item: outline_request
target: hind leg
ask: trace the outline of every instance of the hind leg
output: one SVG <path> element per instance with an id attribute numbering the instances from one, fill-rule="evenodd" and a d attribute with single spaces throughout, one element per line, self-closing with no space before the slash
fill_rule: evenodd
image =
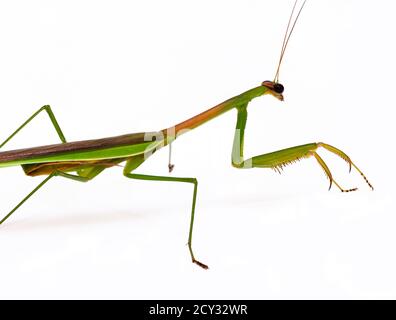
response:
<path id="1" fill-rule="evenodd" d="M 50 119 L 50 120 L 54 127 L 60 139 L 64 144 L 66 141 L 65 137 L 56 119 L 56 118 L 49 105 L 46 105 L 42 107 L 31 116 L 7 138 L 0 144 L 0 148 L 1 148 L 8 142 L 22 129 L 30 122 L 39 114 L 43 111 L 46 111 Z"/>
<path id="2" fill-rule="evenodd" d="M 4 222 L 24 203 L 34 194 L 42 187 L 52 178 L 55 176 L 59 176 L 65 178 L 80 182 L 87 182 L 89 181 L 98 175 L 103 169 L 101 170 L 93 170 L 84 176 L 71 174 L 60 171 L 55 171 L 47 176 L 40 184 L 36 187 L 26 196 L 6 215 L 0 220 L 0 225 Z M 95 169 L 97 167 L 92 167 L 92 169 Z"/>

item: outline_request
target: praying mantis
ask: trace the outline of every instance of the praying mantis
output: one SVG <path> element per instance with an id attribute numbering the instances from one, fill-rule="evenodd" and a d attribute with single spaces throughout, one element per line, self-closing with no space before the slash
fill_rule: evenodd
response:
<path id="1" fill-rule="evenodd" d="M 284 38 L 274 80 L 263 81 L 260 85 L 227 100 L 193 117 L 171 127 L 158 131 L 134 133 L 99 139 L 71 142 L 67 141 L 50 106 L 46 105 L 40 108 L 12 133 L 4 142 L 0 144 L 0 148 L 4 147 L 8 142 L 40 113 L 46 112 L 62 143 L 0 152 L 0 168 L 14 166 L 21 166 L 27 176 L 47 176 L 44 180 L 40 183 L 7 214 L 0 221 L 0 225 L 4 222 L 34 194 L 50 180 L 55 177 L 61 177 L 79 182 L 88 182 L 108 168 L 125 163 L 123 167 L 123 175 L 128 178 L 136 180 L 142 180 L 186 183 L 193 185 L 192 203 L 188 236 L 188 247 L 192 262 L 205 269 L 209 267 L 195 258 L 192 247 L 192 241 L 198 182 L 195 177 L 181 177 L 150 175 L 135 173 L 136 169 L 157 151 L 167 146 L 169 147 L 169 174 L 175 166 L 171 163 L 171 147 L 175 140 L 184 134 L 233 109 L 237 110 L 237 119 L 231 156 L 232 166 L 239 169 L 262 168 L 268 168 L 279 171 L 285 166 L 305 158 L 314 157 L 325 173 L 330 182 L 329 190 L 333 183 L 343 192 L 352 192 L 358 188 L 346 189 L 342 188 L 339 183 L 335 181 L 329 168 L 322 158 L 317 154 L 317 148 L 323 148 L 348 162 L 350 172 L 352 168 L 358 171 L 371 189 L 374 188 L 363 173 L 347 155 L 338 148 L 322 142 L 305 144 L 255 156 L 245 159 L 244 154 L 244 140 L 248 114 L 247 109 L 249 104 L 252 100 L 265 95 L 269 95 L 283 102 L 284 87 L 279 81 L 279 70 L 291 35 L 306 1 L 302 3 L 293 22 L 293 17 L 299 0 L 295 0 Z"/>

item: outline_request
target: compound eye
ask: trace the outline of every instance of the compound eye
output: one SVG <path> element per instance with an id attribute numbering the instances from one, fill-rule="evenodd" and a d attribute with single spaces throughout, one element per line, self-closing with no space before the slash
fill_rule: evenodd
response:
<path id="1" fill-rule="evenodd" d="M 275 83 L 273 87 L 273 89 L 275 92 L 280 94 L 283 93 L 284 89 L 284 86 L 283 85 L 279 83 Z"/>

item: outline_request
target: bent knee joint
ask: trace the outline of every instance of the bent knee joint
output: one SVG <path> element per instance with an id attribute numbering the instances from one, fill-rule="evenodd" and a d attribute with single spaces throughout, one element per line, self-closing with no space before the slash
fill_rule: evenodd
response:
<path id="1" fill-rule="evenodd" d="M 243 161 L 238 161 L 232 160 L 232 166 L 235 168 L 239 169 L 243 169 L 252 168 L 253 167 L 252 160 L 251 158 Z"/>

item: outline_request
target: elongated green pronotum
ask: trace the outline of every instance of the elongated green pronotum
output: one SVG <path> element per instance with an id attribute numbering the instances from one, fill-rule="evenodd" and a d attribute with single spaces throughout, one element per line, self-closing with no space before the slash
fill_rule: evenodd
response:
<path id="1" fill-rule="evenodd" d="M 30 176 L 44 175 L 48 176 L 0 221 L 0 225 L 13 214 L 20 206 L 53 177 L 58 176 L 82 182 L 89 181 L 108 168 L 126 162 L 123 171 L 124 176 L 132 179 L 191 183 L 194 187 L 188 241 L 188 245 L 192 260 L 196 264 L 206 269 L 206 265 L 195 259 L 192 248 L 192 238 L 197 190 L 197 178 L 148 175 L 132 173 L 136 169 L 156 151 L 168 145 L 170 150 L 172 142 L 182 134 L 199 126 L 232 109 L 237 109 L 237 120 L 232 153 L 232 165 L 236 168 L 269 168 L 279 171 L 285 166 L 303 158 L 314 156 L 330 181 L 330 188 L 333 182 L 343 192 L 353 191 L 358 189 L 343 189 L 334 179 L 328 167 L 320 156 L 316 152 L 318 148 L 322 147 L 344 159 L 349 165 L 350 169 L 354 167 L 363 177 L 369 186 L 373 188 L 361 171 L 344 152 L 326 143 L 310 143 L 256 156 L 245 160 L 243 155 L 244 137 L 247 118 L 247 109 L 249 102 L 258 97 L 269 94 L 283 102 L 284 87 L 279 82 L 279 70 L 288 41 L 303 7 L 304 1 L 292 25 L 291 23 L 297 2 L 296 0 L 290 17 L 283 42 L 279 61 L 274 80 L 262 82 L 260 86 L 251 89 L 172 127 L 160 131 L 136 133 L 107 138 L 74 142 L 67 142 L 65 137 L 49 105 L 43 106 L 28 119 L 0 145 L 0 149 L 43 110 L 47 113 L 62 143 L 51 145 L 0 152 L 0 167 L 5 167 L 21 165 L 25 173 Z M 174 168 L 169 154 L 169 173 Z"/>

